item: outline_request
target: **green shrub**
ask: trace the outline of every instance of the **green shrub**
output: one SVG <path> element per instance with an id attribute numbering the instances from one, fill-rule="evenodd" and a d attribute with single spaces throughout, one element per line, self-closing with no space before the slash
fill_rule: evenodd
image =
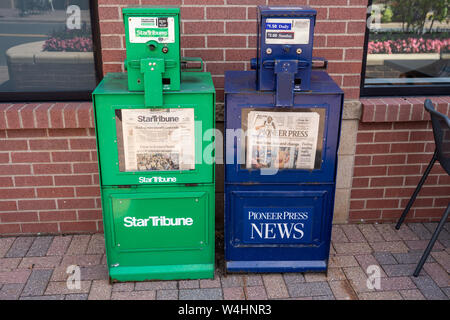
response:
<path id="1" fill-rule="evenodd" d="M 392 10 L 388 5 L 383 12 L 382 15 L 381 19 L 381 23 L 387 23 L 392 22 L 393 12 Z"/>

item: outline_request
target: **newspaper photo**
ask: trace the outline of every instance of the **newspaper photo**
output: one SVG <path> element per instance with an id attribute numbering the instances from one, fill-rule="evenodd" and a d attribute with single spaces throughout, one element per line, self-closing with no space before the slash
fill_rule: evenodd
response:
<path id="1" fill-rule="evenodd" d="M 278 112 L 250 111 L 248 114 L 248 129 L 246 159 L 246 168 L 251 169 L 271 168 L 284 169 L 314 169 L 319 126 L 320 115 L 316 112 Z"/>
<path id="2" fill-rule="evenodd" d="M 183 108 L 173 109 L 122 109 L 122 126 L 125 164 L 125 171 L 161 171 L 184 170 L 191 170 L 195 169 L 195 157 L 194 108 Z"/>

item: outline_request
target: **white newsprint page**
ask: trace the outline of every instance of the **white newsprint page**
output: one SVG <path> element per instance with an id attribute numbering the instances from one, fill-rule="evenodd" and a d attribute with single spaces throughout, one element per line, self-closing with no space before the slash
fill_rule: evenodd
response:
<path id="1" fill-rule="evenodd" d="M 189 170 L 195 169 L 195 134 L 194 129 L 195 125 L 194 112 L 193 108 L 174 108 L 170 109 L 122 109 L 122 124 L 124 148 L 125 166 L 125 171 L 156 171 Z"/>
<path id="2" fill-rule="evenodd" d="M 278 112 L 250 111 L 248 114 L 248 129 L 246 159 L 246 168 L 251 169 L 271 168 L 284 169 L 314 169 L 319 126 L 320 115 L 315 112 Z"/>

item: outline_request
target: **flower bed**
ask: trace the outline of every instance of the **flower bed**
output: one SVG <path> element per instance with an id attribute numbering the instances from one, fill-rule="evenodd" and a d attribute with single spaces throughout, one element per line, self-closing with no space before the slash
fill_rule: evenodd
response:
<path id="1" fill-rule="evenodd" d="M 93 52 L 93 44 L 91 38 L 81 37 L 77 37 L 70 39 L 62 39 L 53 37 L 46 40 L 43 46 L 43 51 L 55 51 L 78 52 Z"/>
<path id="2" fill-rule="evenodd" d="M 86 23 L 79 29 L 73 29 L 63 28 L 56 30 L 55 29 L 45 42 L 43 46 L 43 51 L 62 52 L 93 52 L 93 45 L 90 27 Z"/>
<path id="3" fill-rule="evenodd" d="M 433 53 L 450 52 L 450 38 L 444 39 L 434 39 L 414 38 L 411 37 L 406 39 L 389 40 L 381 41 L 369 41 L 368 46 L 368 54 L 382 54 L 405 53 Z"/>

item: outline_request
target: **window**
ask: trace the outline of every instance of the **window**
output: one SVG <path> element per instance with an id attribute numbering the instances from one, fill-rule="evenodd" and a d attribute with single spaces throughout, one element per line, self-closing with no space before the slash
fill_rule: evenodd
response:
<path id="1" fill-rule="evenodd" d="M 246 162 L 240 166 L 249 170 L 275 168 L 278 170 L 295 169 L 320 170 L 322 163 L 323 141 L 325 122 L 325 116 L 326 112 L 325 108 L 299 108 L 275 110 L 272 108 L 253 108 L 243 108 L 241 118 L 241 128 L 248 134 L 241 147 L 241 152 L 245 154 Z"/>
<path id="2" fill-rule="evenodd" d="M 118 149 L 119 171 L 124 172 L 149 171 L 174 171 L 195 170 L 195 121 L 194 108 L 178 108 L 161 109 L 159 108 L 135 109 L 115 109 L 117 144 Z"/>
<path id="3" fill-rule="evenodd" d="M 450 31 L 449 0 L 372 0 L 369 7 L 368 27 L 366 31 L 365 58 L 363 65 L 363 70 L 361 88 L 361 96 L 382 95 L 411 95 L 448 94 L 450 90 Z"/>
<path id="4" fill-rule="evenodd" d="M 97 84 L 97 75 L 101 74 L 96 68 L 99 57 L 95 52 L 101 51 L 95 45 L 100 41 L 94 41 L 98 32 L 96 20 L 97 1 L 81 0 L 0 0 L 0 67 L 0 101 L 59 100 L 91 100 L 90 94 Z"/>

